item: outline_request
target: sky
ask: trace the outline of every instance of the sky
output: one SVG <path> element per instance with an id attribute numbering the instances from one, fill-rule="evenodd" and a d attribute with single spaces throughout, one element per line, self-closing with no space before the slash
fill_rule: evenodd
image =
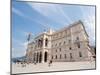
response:
<path id="1" fill-rule="evenodd" d="M 49 29 L 47 28 L 52 28 L 53 30 L 57 30 L 70 25 L 71 24 L 79 20 L 81 20 L 84 24 L 87 34 L 88 32 L 89 37 L 90 45 L 94 46 L 95 44 L 95 6 L 90 6 L 76 5 L 60 4 L 43 3 L 29 2 L 17 2 L 13 0 L 12 5 L 12 12 L 11 10 L 12 14 L 12 57 L 20 57 L 25 55 L 25 53 L 27 46 L 27 37 L 30 32 L 31 32 L 33 37 L 34 37 L 39 33 L 44 32 L 42 31 Z"/>

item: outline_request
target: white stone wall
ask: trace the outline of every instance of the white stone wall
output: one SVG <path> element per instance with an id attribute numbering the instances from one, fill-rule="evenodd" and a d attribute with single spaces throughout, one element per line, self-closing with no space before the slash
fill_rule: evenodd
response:
<path id="1" fill-rule="evenodd" d="M 84 27 L 80 21 L 76 23 L 75 22 L 75 26 L 74 24 L 71 26 L 60 30 L 55 32 L 51 30 L 40 35 L 35 38 L 35 43 L 34 45 L 32 44 L 29 45 L 28 48 L 30 52 L 31 50 L 32 54 L 31 56 L 29 51 L 27 54 L 28 54 L 28 59 L 30 58 L 34 59 L 34 53 L 37 53 L 35 54 L 42 52 L 42 62 L 44 62 L 45 51 L 46 53 L 47 51 L 47 62 L 49 62 L 51 60 L 55 62 L 61 62 L 61 61 L 65 62 L 68 61 L 66 62 L 75 61 L 83 61 L 88 60 L 89 56 L 88 45 L 89 44 L 88 35 L 87 35 L 85 30 Z M 37 44 L 38 44 L 37 41 L 42 38 L 43 40 L 43 45 L 42 47 L 38 47 Z M 49 45 L 45 46 L 45 41 L 46 37 L 48 40 L 48 44 Z M 35 59 L 37 59 L 37 56 L 35 56 Z M 80 44 L 80 48 L 79 46 L 78 44 Z M 33 47 L 33 48 L 30 47 L 34 46 Z M 30 60 L 33 61 L 35 60 Z"/>
<path id="2" fill-rule="evenodd" d="M 88 38 L 82 25 L 83 24 L 78 24 L 76 25 L 69 28 L 70 29 L 67 28 L 60 32 L 59 30 L 59 33 L 55 33 L 52 37 L 52 47 L 51 52 L 52 50 L 51 55 L 52 53 L 51 58 L 53 55 L 53 59 L 51 60 L 56 61 L 82 61 L 86 60 L 87 57 L 88 59 L 88 47 L 87 49 L 88 42 Z M 77 36 L 79 39 L 80 47 L 79 49 L 75 43 Z M 80 52 L 82 56 L 80 58 L 79 54 Z M 72 55 L 72 60 L 70 54 L 70 52 Z M 61 51 L 58 50 L 61 48 Z M 60 56 L 61 54 L 61 58 L 60 60 Z M 71 51 L 70 49 L 71 46 Z M 65 41 L 65 45 L 64 43 Z M 65 56 L 66 54 L 66 58 Z"/>

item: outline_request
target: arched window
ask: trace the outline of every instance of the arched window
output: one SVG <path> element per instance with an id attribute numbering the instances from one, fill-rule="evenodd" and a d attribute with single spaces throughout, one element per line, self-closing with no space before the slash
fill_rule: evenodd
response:
<path id="1" fill-rule="evenodd" d="M 45 42 L 45 46 L 48 46 L 48 39 L 46 37 Z"/>

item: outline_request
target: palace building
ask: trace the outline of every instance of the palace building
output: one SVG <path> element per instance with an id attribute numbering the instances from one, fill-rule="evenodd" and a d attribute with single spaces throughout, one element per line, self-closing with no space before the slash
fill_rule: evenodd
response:
<path id="1" fill-rule="evenodd" d="M 59 30 L 55 31 L 54 31 L 50 29 L 46 32 L 44 32 L 40 34 L 39 34 L 32 39 L 34 40 L 31 40 L 28 44 L 26 52 L 26 61 L 28 62 L 35 63 L 33 62 L 38 63 L 45 63 L 50 61 L 51 59 L 54 62 L 66 62 L 83 61 L 87 61 L 91 60 L 89 58 L 92 54 L 91 49 L 89 45 L 89 39 L 88 39 L 89 37 L 86 32 L 84 25 L 83 25 L 82 21 L 77 21 L 79 22 L 76 22 L 67 27 L 65 27 Z"/>

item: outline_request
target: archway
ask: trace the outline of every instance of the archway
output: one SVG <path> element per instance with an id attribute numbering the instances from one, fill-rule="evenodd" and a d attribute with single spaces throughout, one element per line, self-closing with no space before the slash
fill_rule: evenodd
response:
<path id="1" fill-rule="evenodd" d="M 46 51 L 44 54 L 44 62 L 47 62 L 47 56 L 48 56 Z"/>
<path id="2" fill-rule="evenodd" d="M 42 52 L 40 52 L 39 59 L 39 63 L 41 63 L 42 59 Z"/>
<path id="3" fill-rule="evenodd" d="M 37 54 L 37 58 L 36 62 L 38 63 L 38 62 L 39 56 L 38 58 L 39 54 L 38 52 Z"/>

